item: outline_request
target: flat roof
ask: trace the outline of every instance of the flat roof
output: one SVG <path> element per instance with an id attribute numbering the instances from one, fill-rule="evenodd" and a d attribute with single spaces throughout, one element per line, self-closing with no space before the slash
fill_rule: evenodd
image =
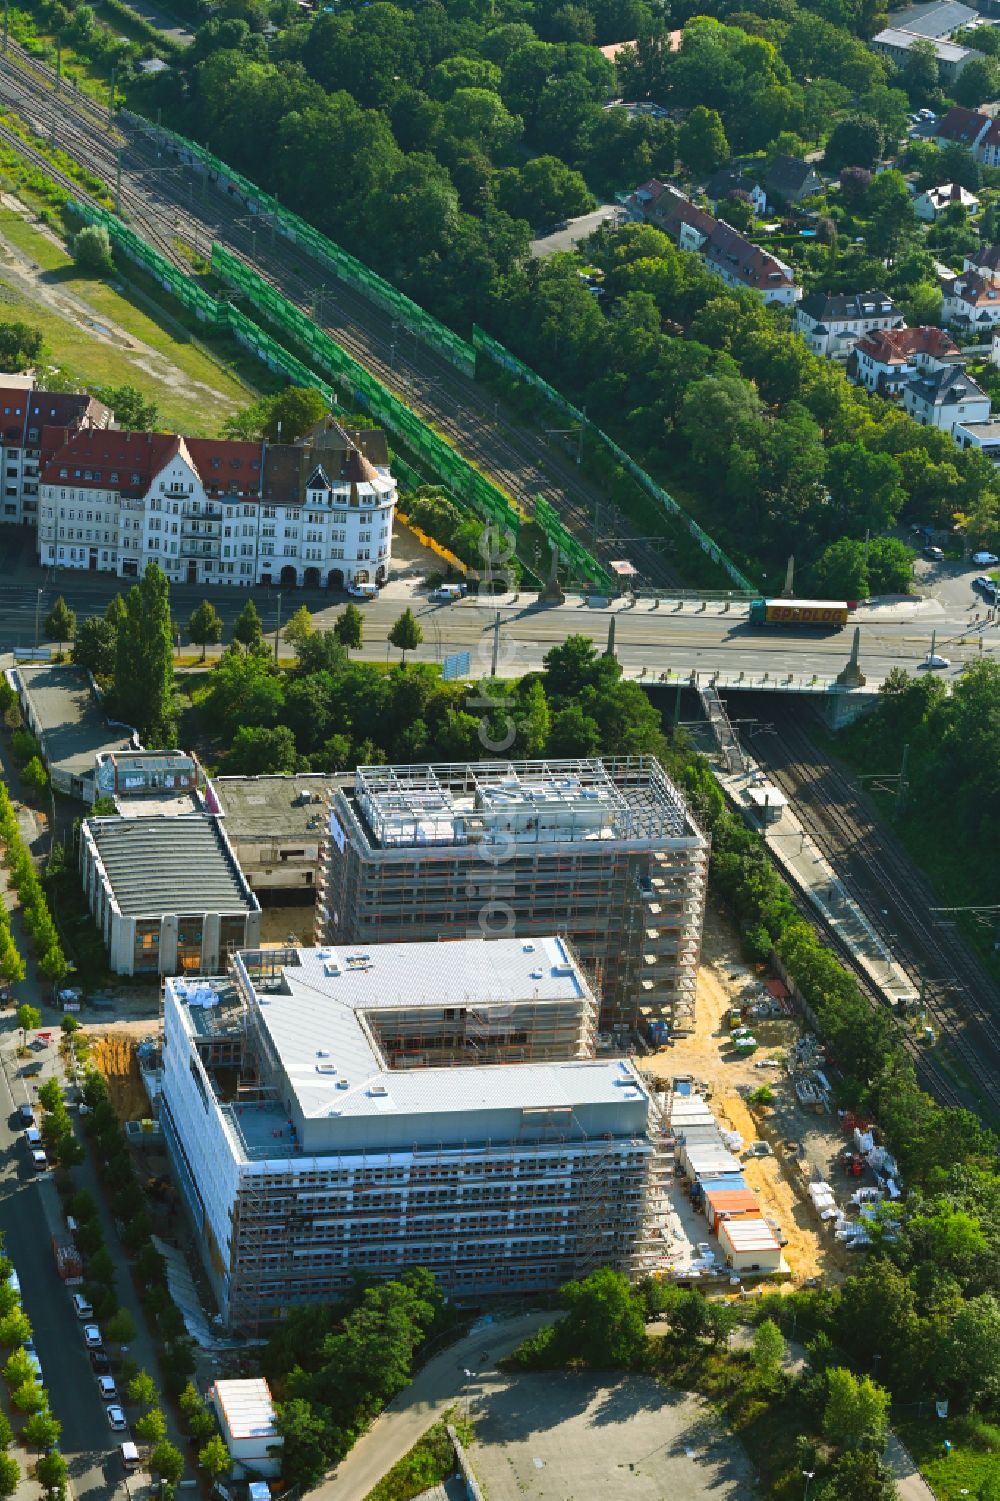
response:
<path id="1" fill-rule="evenodd" d="M 973 434 L 985 440 L 1000 441 L 1000 419 L 978 423 L 963 423 L 959 424 L 962 430 Z"/>
<path id="2" fill-rule="evenodd" d="M 81 779 L 94 780 L 96 756 L 103 752 L 117 752 L 131 749 L 131 731 L 128 726 L 110 724 L 93 693 L 89 674 L 82 668 L 51 664 L 18 665 L 13 671 L 15 680 L 20 680 L 38 722 L 44 757 L 49 767 Z"/>
<path id="3" fill-rule="evenodd" d="M 940 40 L 932 36 L 925 36 L 916 32 L 891 27 L 885 29 L 872 38 L 871 45 L 879 45 L 908 50 L 918 41 L 929 41 L 940 61 L 958 62 L 969 55 L 969 49 L 953 43 Z"/>
<path id="4" fill-rule="evenodd" d="M 441 847 L 599 841 L 639 842 L 648 845 L 679 838 L 705 840 L 684 799 L 652 756 L 614 758 L 510 761 L 358 767 L 351 790 L 334 799 L 334 808 L 347 811 L 369 848 L 384 850 Z"/>
<path id="5" fill-rule="evenodd" d="M 156 916 L 213 912 L 224 914 L 259 910 L 257 903 L 221 833 L 218 819 L 206 814 L 141 818 L 99 818 L 86 821 L 120 913 L 125 916 Z"/>
<path id="6" fill-rule="evenodd" d="M 289 839 L 315 831 L 317 839 L 324 837 L 327 829 L 326 801 L 333 788 L 352 785 L 354 776 L 334 776 L 298 773 L 289 775 L 223 776 L 213 778 L 206 790 L 206 801 L 210 811 L 218 811 L 225 817 L 227 830 L 232 839 L 270 837 Z"/>
<path id="7" fill-rule="evenodd" d="M 265 1378 L 218 1380 L 213 1384 L 213 1390 L 230 1436 L 234 1440 L 257 1438 L 280 1440 L 270 1389 Z"/>
<path id="8" fill-rule="evenodd" d="M 724 1235 L 735 1251 L 772 1250 L 780 1251 L 779 1242 L 763 1217 L 748 1215 L 722 1221 L 718 1232 L 721 1239 Z"/>

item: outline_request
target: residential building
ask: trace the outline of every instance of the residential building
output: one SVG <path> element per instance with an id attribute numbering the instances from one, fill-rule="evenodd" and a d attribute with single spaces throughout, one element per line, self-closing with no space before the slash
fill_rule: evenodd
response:
<path id="1" fill-rule="evenodd" d="M 765 175 L 764 187 L 768 200 L 793 207 L 798 205 L 803 199 L 821 191 L 824 187 L 822 180 L 812 164 L 790 156 L 782 154 L 777 156 Z"/>
<path id="2" fill-rule="evenodd" d="M 857 339 L 871 330 L 903 327 L 903 318 L 890 297 L 882 291 L 871 289 L 864 292 L 849 294 L 812 293 L 799 304 L 793 319 L 793 330 L 801 334 L 814 354 L 829 358 L 847 359 Z"/>
<path id="3" fill-rule="evenodd" d="M 315 773 L 299 773 L 290 775 L 220 776 L 213 778 L 204 791 L 207 810 L 224 816 L 226 832 L 240 865 L 258 898 L 279 903 L 313 902 L 320 875 L 321 856 L 328 838 L 327 800 L 337 785 L 352 780 Z"/>
<path id="4" fill-rule="evenodd" d="M 107 428 L 114 416 L 104 404 L 85 394 L 36 391 L 31 377 L 24 385 L 14 377 L 0 374 L 0 472 L 2 476 L 2 500 L 0 520 L 9 524 L 36 524 L 37 516 L 42 432 L 46 426 L 56 426 L 69 431 Z"/>
<path id="5" fill-rule="evenodd" d="M 718 209 L 727 197 L 735 195 L 744 195 L 750 202 L 757 217 L 762 217 L 766 214 L 768 205 L 765 191 L 758 179 L 752 175 L 745 175 L 741 167 L 719 169 L 705 186 L 705 195 L 714 208 Z"/>
<path id="6" fill-rule="evenodd" d="M 139 747 L 138 733 L 129 726 L 107 719 L 103 698 L 88 670 L 66 664 L 22 664 L 6 671 L 7 679 L 17 694 L 24 721 L 40 743 L 43 760 L 54 790 L 91 804 L 98 795 L 96 765 L 102 754 L 124 753 Z"/>
<path id="7" fill-rule="evenodd" d="M 793 268 L 750 241 L 731 226 L 693 203 L 687 196 L 671 185 L 652 179 L 633 192 L 625 201 L 625 207 L 631 219 L 644 221 L 662 229 L 683 249 L 699 253 L 707 266 L 731 286 L 745 287 L 760 293 L 765 302 L 792 305 L 801 298 L 801 289 L 795 284 Z"/>
<path id="8" fill-rule="evenodd" d="M 234 951 L 260 942 L 260 907 L 238 865 L 218 818 L 200 812 L 187 815 L 89 819 L 81 825 L 79 860 L 82 884 L 91 910 L 108 948 L 110 969 L 117 974 L 218 973 Z"/>
<path id="9" fill-rule="evenodd" d="M 917 217 L 926 223 L 934 222 L 941 213 L 955 205 L 961 206 L 968 213 L 975 213 L 979 206 L 979 200 L 973 193 L 956 183 L 948 183 L 929 188 L 914 199 L 914 211 Z"/>
<path id="10" fill-rule="evenodd" d="M 1000 319 L 1000 283 L 991 271 L 985 276 L 972 272 L 965 272 L 943 282 L 942 314 L 945 321 L 962 329 L 988 337 Z"/>
<path id="11" fill-rule="evenodd" d="M 977 26 L 981 21 L 981 12 L 957 0 L 931 0 L 931 3 L 918 3 L 903 12 L 893 13 L 893 21 L 897 28 L 930 38 L 948 38 L 957 30 Z"/>
<path id="12" fill-rule="evenodd" d="M 958 424 L 980 423 L 988 421 L 990 416 L 990 398 L 961 368 L 947 367 L 923 372 L 911 380 L 904 391 L 903 402 L 905 410 L 923 425 L 935 427 L 952 434 Z"/>
<path id="13" fill-rule="evenodd" d="M 963 256 L 963 271 L 976 273 L 984 282 L 992 281 L 1000 286 L 1000 245 L 980 245 L 973 251 Z"/>
<path id="14" fill-rule="evenodd" d="M 967 147 L 975 160 L 983 165 L 993 167 L 1000 165 L 1000 124 L 994 116 L 984 110 L 976 111 L 956 106 L 949 110 L 935 126 L 934 141 L 940 146 L 958 144 Z"/>
<path id="15" fill-rule="evenodd" d="M 920 372 L 962 364 L 962 354 L 945 330 L 930 326 L 872 329 L 856 342 L 848 358 L 846 370 L 849 378 L 886 399 L 900 400 L 910 379 Z"/>
<path id="16" fill-rule="evenodd" d="M 208 1396 L 216 1414 L 221 1435 L 229 1453 L 234 1479 L 252 1478 L 275 1479 L 281 1474 L 281 1450 L 285 1441 L 279 1431 L 270 1389 L 265 1378 L 217 1380 L 210 1385 Z"/>
<path id="17" fill-rule="evenodd" d="M 958 447 L 979 450 L 995 464 L 1000 464 L 1000 420 L 989 420 L 981 422 L 970 422 L 957 425 L 952 432 Z"/>
<path id="18" fill-rule="evenodd" d="M 225 1324 L 242 1334 L 255 1334 L 295 1306 L 330 1304 L 362 1277 L 389 1278 L 412 1266 L 429 1267 L 452 1302 L 552 1291 L 567 1279 L 607 1265 L 636 1276 L 657 1266 L 670 1161 L 658 1108 L 630 1059 L 595 1059 L 596 999 L 567 942 L 550 935 L 534 941 L 469 939 L 237 953 L 228 979 L 166 981 L 160 1120 Z"/>
<path id="19" fill-rule="evenodd" d="M 564 933 L 570 937 L 602 996 L 604 1025 L 632 1029 L 662 1022 L 675 1032 L 692 1026 L 709 845 L 678 791 L 652 756 L 608 759 L 363 767 L 330 798 L 329 834 L 317 908 L 317 935 L 331 942 L 361 944 L 422 939 Z"/>
<path id="20" fill-rule="evenodd" d="M 890 26 L 874 36 L 868 44 L 879 55 L 886 57 L 900 68 L 905 67 L 913 45 L 917 42 L 929 42 L 934 51 L 942 85 L 952 84 L 960 75 L 969 61 L 981 55 L 969 49 L 952 42 L 926 36 Z"/>
<path id="21" fill-rule="evenodd" d="M 182 437 L 174 434 L 45 428 L 43 437 L 38 546 L 41 563 L 136 577 L 154 560 L 172 581 L 196 585 L 228 584 L 245 588 L 255 584 L 342 588 L 353 583 L 384 583 L 390 567 L 396 485 L 389 469 L 384 433 L 372 431 L 350 433 L 329 419 L 298 443 L 289 445 Z"/>

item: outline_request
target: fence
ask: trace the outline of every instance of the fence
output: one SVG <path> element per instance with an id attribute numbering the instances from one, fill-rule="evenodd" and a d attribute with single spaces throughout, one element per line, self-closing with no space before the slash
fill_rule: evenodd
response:
<path id="1" fill-rule="evenodd" d="M 474 375 L 476 355 L 472 346 L 438 321 L 410 299 L 291 210 L 201 146 L 161 126 L 155 126 L 140 116 L 123 111 L 123 117 L 139 128 L 155 132 L 158 140 L 192 162 L 199 164 L 222 185 L 236 192 L 256 215 L 267 216 L 286 239 L 301 245 L 331 268 L 339 278 L 388 311 L 403 325 L 468 375 Z"/>
<path id="2" fill-rule="evenodd" d="M 617 462 L 662 509 L 679 521 L 707 555 L 722 568 L 740 589 L 755 594 L 759 592 L 711 538 L 657 482 L 624 450 L 551 385 L 478 326 L 474 324 L 472 338 L 474 348 L 517 377 L 541 392 L 547 400 L 581 426 L 609 452 Z"/>
<path id="3" fill-rule="evenodd" d="M 212 267 L 229 283 L 248 295 L 271 323 L 304 347 L 321 369 L 349 391 L 351 396 L 403 442 L 416 461 L 421 462 L 461 503 L 516 535 L 520 524 L 520 515 L 511 499 L 465 459 L 300 310 L 245 263 L 217 243 L 212 245 Z"/>

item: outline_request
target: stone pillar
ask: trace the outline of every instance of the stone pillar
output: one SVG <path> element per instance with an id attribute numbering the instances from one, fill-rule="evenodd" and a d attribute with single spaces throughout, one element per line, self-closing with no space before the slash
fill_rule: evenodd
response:
<path id="1" fill-rule="evenodd" d="M 850 656 L 846 665 L 837 676 L 837 682 L 845 687 L 852 688 L 865 687 L 866 679 L 859 666 L 860 628 L 855 626 L 852 646 Z"/>
<path id="2" fill-rule="evenodd" d="M 549 579 L 539 592 L 539 602 L 561 605 L 565 602 L 565 594 L 559 582 L 558 575 L 559 553 L 558 548 L 552 546 L 551 553 L 551 563 Z"/>
<path id="3" fill-rule="evenodd" d="M 613 614 L 609 619 L 608 637 L 606 650 L 604 655 L 612 658 L 616 657 L 615 642 L 616 618 Z"/>

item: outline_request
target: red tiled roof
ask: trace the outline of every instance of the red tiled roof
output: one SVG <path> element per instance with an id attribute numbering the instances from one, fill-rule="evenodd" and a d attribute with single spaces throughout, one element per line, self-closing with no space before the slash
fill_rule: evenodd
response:
<path id="1" fill-rule="evenodd" d="M 263 445 L 258 441 L 217 440 L 198 438 L 185 438 L 183 442 L 207 492 L 227 493 L 258 497 L 260 493 Z M 238 492 L 232 490 L 233 485 L 238 486 Z"/>
<path id="2" fill-rule="evenodd" d="M 154 475 L 179 451 L 180 440 L 176 434 L 132 432 L 107 429 L 83 429 L 71 434 L 64 429 L 45 426 L 42 430 L 40 484 L 72 483 L 76 488 L 115 488 L 128 493 L 145 493 Z"/>
<path id="3" fill-rule="evenodd" d="M 934 136 L 938 138 L 967 144 L 972 143 L 991 117 L 971 109 L 955 106 L 949 110 L 934 128 Z"/>
<path id="4" fill-rule="evenodd" d="M 985 278 L 971 271 L 961 278 L 961 286 L 952 291 L 952 295 L 973 306 L 996 304 L 1000 301 L 1000 293 L 992 276 Z"/>
<path id="5" fill-rule="evenodd" d="M 779 285 L 792 285 L 793 278 L 787 269 L 767 252 L 754 245 L 725 221 L 717 221 L 703 249 L 706 261 L 724 270 L 750 288 L 764 290 Z"/>
<path id="6" fill-rule="evenodd" d="M 870 331 L 857 341 L 856 347 L 880 363 L 888 365 L 907 362 L 918 354 L 925 354 L 940 359 L 958 354 L 958 348 L 944 330 L 930 326 L 908 328 Z"/>

